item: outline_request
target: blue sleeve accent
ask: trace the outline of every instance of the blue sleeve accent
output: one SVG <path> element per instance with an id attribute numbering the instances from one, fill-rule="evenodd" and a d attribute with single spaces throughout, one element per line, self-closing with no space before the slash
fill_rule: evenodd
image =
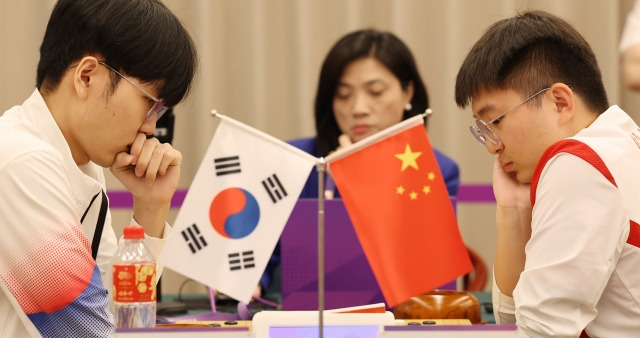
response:
<path id="1" fill-rule="evenodd" d="M 318 198 L 318 172 L 316 167 L 314 166 L 303 188 L 299 198 Z M 316 147 L 316 137 L 309 137 L 307 138 L 301 138 L 289 141 L 288 143 L 306 152 L 315 157 L 319 157 Z"/>
<path id="2" fill-rule="evenodd" d="M 27 315 L 42 335 L 44 337 L 107 337 L 114 332 L 114 324 L 113 317 L 108 308 L 108 292 L 103 286 L 98 266 L 96 265 L 90 282 L 86 289 L 71 303 L 58 311 L 51 313 L 47 313 L 41 312 Z"/>
<path id="3" fill-rule="evenodd" d="M 444 154 L 437 150 L 433 149 L 437 161 L 444 180 L 448 190 L 449 196 L 455 197 L 457 194 L 460 182 L 459 172 L 459 168 L 456 162 Z"/>

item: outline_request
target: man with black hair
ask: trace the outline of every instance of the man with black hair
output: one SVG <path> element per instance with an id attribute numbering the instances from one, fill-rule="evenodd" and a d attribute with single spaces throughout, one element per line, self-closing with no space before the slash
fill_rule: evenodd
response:
<path id="1" fill-rule="evenodd" d="M 131 223 L 145 227 L 147 245 L 157 257 L 171 229 L 166 223 L 171 199 L 178 185 L 182 157 L 180 151 L 151 137 L 157 122 L 168 108 L 181 101 L 190 90 L 197 63 L 197 55 L 191 38 L 176 16 L 157 0 L 59 0 L 54 7 L 41 45 L 35 91 L 22 105 L 11 108 L 0 119 L 0 185 L 3 191 L 0 195 L 0 317 L 0 336 L 93 337 L 106 336 L 113 332 L 113 317 L 108 308 L 110 287 L 109 262 L 118 247 L 104 190 L 103 168 L 108 168 L 132 195 L 134 203 Z"/>
<path id="2" fill-rule="evenodd" d="M 584 337 L 635 337 L 640 330 L 640 211 L 637 204 L 640 199 L 640 127 L 618 106 L 609 106 L 600 71 L 594 54 L 585 39 L 566 21 L 542 11 L 529 11 L 493 24 L 472 48 L 459 70 L 455 91 L 456 103 L 463 108 L 470 104 L 476 120 L 470 132 L 495 158 L 493 183 L 497 206 L 497 246 L 494 267 L 494 312 L 499 323 L 516 323 L 527 336 Z"/>

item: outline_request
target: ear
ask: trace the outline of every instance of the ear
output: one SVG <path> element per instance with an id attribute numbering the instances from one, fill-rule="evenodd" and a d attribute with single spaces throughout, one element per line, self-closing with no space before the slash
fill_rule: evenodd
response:
<path id="1" fill-rule="evenodd" d="M 551 86 L 550 87 L 549 91 L 553 98 L 554 107 L 558 118 L 560 123 L 562 124 L 566 123 L 572 119 L 576 112 L 576 99 L 574 94 L 571 88 L 567 85 L 563 83 L 556 83 Z"/>
<path id="2" fill-rule="evenodd" d="M 83 99 L 88 97 L 91 92 L 96 90 L 96 78 L 98 74 L 99 60 L 92 56 L 84 56 L 74 68 L 73 81 L 75 91 L 79 97 Z"/>
<path id="3" fill-rule="evenodd" d="M 413 81 L 409 82 L 409 83 L 404 91 L 405 95 L 406 95 L 407 103 L 410 103 L 412 99 L 414 92 L 414 88 Z"/>

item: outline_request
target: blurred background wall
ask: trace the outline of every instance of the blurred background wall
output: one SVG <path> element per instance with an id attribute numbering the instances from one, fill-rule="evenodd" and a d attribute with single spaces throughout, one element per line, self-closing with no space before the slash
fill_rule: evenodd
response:
<path id="1" fill-rule="evenodd" d="M 630 92 L 622 86 L 617 48 L 625 18 L 633 4 L 632 0 L 292 0 L 164 0 L 165 4 L 177 14 L 191 33 L 199 49 L 200 66 L 192 96 L 175 108 L 176 126 L 173 145 L 183 153 L 184 160 L 180 188 L 188 189 L 213 134 L 214 124 L 209 112 L 213 109 L 283 140 L 314 135 L 313 104 L 321 63 L 331 46 L 344 34 L 360 28 L 374 28 L 392 31 L 407 43 L 413 52 L 427 87 L 434 113 L 430 119 L 428 132 L 432 144 L 460 163 L 462 185 L 489 185 L 491 181 L 492 157 L 470 135 L 468 127 L 473 121 L 470 110 L 461 110 L 454 104 L 453 93 L 458 68 L 469 49 L 491 23 L 525 9 L 542 9 L 563 17 L 574 25 L 590 43 L 599 61 L 610 103 L 619 105 L 640 122 L 640 94 Z M 38 50 L 54 0 L 0 0 L 0 113 L 26 99 L 34 89 Z M 493 260 L 495 240 L 494 207 L 493 203 L 460 203 L 457 210 L 461 231 L 466 244 L 479 253 L 490 266 Z M 163 292 L 175 294 L 185 278 L 167 270 L 163 279 Z M 114 227 L 119 235 L 130 218 L 130 210 L 113 210 Z M 108 189 L 117 190 L 122 188 L 107 170 Z M 190 282 L 186 292 L 200 292 L 205 288 Z M 172 210 L 169 222 L 174 219 L 179 210 Z"/>

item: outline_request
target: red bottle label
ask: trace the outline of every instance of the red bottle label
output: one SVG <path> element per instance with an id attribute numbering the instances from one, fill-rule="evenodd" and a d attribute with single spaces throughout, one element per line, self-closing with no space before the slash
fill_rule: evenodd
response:
<path id="1" fill-rule="evenodd" d="M 113 265 L 113 294 L 115 302 L 147 302 L 156 300 L 156 272 L 154 263 L 148 263 L 150 264 Z"/>

